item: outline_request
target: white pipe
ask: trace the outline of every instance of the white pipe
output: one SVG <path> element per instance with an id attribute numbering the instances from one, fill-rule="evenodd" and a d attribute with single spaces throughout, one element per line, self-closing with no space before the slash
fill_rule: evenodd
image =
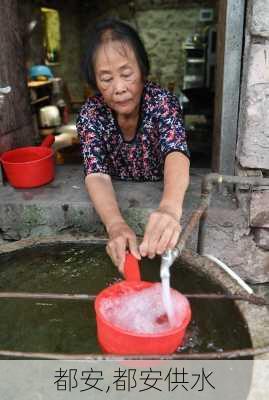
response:
<path id="1" fill-rule="evenodd" d="M 203 256 L 213 261 L 220 267 L 230 275 L 233 279 L 237 281 L 238 284 L 250 294 L 253 294 L 253 289 L 246 284 L 239 276 L 238 274 L 237 274 L 230 268 L 220 260 L 214 256 L 209 254 L 203 254 Z"/>

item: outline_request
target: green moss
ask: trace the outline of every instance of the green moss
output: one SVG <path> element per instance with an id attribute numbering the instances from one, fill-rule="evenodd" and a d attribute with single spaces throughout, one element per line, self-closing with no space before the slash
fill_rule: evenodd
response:
<path id="1" fill-rule="evenodd" d="M 28 205 L 23 209 L 22 216 L 22 221 L 26 224 L 32 226 L 43 224 L 46 222 L 45 214 L 45 210 L 40 207 L 36 205 Z"/>

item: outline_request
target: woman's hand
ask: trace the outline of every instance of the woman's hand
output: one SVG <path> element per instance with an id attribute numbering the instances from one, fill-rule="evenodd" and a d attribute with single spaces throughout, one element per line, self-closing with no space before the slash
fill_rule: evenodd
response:
<path id="1" fill-rule="evenodd" d="M 189 159 L 182 153 L 175 151 L 168 154 L 165 159 L 164 170 L 164 188 L 162 197 L 159 208 L 152 213 L 146 226 L 144 237 L 139 249 L 142 256 L 147 256 L 152 259 L 157 254 L 163 254 L 167 249 L 172 249 L 176 246 L 181 230 L 180 221 L 184 196 L 189 183 Z"/>
<path id="2" fill-rule="evenodd" d="M 181 231 L 181 227 L 179 221 L 180 220 L 179 216 L 172 211 L 164 207 L 160 207 L 160 208 L 151 213 L 148 222 L 146 226 L 143 240 L 139 247 L 140 253 L 143 257 L 147 256 L 150 258 L 154 258 L 156 254 L 162 255 L 167 249 L 173 249 L 176 245 Z"/>
<path id="3" fill-rule="evenodd" d="M 126 250 L 129 249 L 133 256 L 137 258 L 137 259 L 141 259 L 140 254 L 138 248 L 136 236 L 133 230 L 124 222 L 115 222 L 108 226 L 107 230 L 109 237 L 108 244 L 107 242 L 106 250 L 108 254 L 111 258 L 114 264 L 118 267 L 119 271 L 123 274 Z"/>
<path id="4" fill-rule="evenodd" d="M 114 264 L 118 267 L 119 271 L 123 273 L 126 249 L 128 248 L 131 253 L 138 259 L 141 259 L 138 248 L 135 234 L 126 223 L 121 215 L 117 202 L 110 175 L 100 173 L 87 174 L 85 181 L 88 192 L 96 210 L 105 226 L 109 237 L 108 243 L 106 249 Z"/>

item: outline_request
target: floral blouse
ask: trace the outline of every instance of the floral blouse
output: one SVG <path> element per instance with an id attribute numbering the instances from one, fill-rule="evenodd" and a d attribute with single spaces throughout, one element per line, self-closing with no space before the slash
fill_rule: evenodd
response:
<path id="1" fill-rule="evenodd" d="M 181 152 L 189 158 L 189 152 L 187 147 L 185 130 L 183 124 L 181 108 L 177 97 L 153 83 L 147 81 L 144 87 L 140 107 L 140 116 L 135 136 L 131 141 L 125 140 L 113 112 L 104 102 L 103 97 L 99 94 L 89 98 L 82 108 L 77 121 L 77 126 L 84 163 L 85 174 L 98 173 L 104 173 L 121 180 L 145 181 L 156 181 L 162 179 L 165 157 L 173 151 Z"/>

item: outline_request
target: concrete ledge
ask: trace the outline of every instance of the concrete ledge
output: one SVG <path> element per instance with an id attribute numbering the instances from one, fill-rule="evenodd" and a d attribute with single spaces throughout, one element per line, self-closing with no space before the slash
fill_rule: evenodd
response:
<path id="1" fill-rule="evenodd" d="M 57 167 L 55 180 L 51 183 L 39 188 L 27 189 L 15 189 L 8 185 L 0 187 L 0 195 L 1 199 L 0 210 L 0 223 L 3 239 L 12 240 L 17 240 L 23 238 L 47 235 L 64 232 L 78 232 L 88 234 L 105 234 L 104 229 L 95 211 L 86 191 L 84 181 L 84 177 L 81 166 L 77 165 L 66 165 Z M 122 209 L 130 221 L 137 225 L 144 220 L 144 215 L 149 211 L 156 206 L 161 190 L 161 184 L 136 184 L 115 182 L 115 186 Z"/>
<path id="2" fill-rule="evenodd" d="M 0 242 L 19 240 L 29 238 L 36 239 L 41 237 L 62 234 L 82 235 L 86 237 L 93 236 L 106 238 L 106 233 L 89 199 L 85 189 L 83 172 L 80 165 L 69 165 L 57 166 L 56 179 L 50 184 L 39 188 L 27 190 L 17 190 L 8 185 L 0 187 Z M 221 260 L 238 273 L 240 277 L 251 283 L 261 283 L 268 282 L 269 277 L 268 262 L 269 252 L 258 247 L 250 231 L 248 221 L 242 209 L 238 208 L 234 197 L 227 193 L 214 193 L 209 209 L 207 221 L 205 240 L 205 251 Z M 121 182 L 115 180 L 114 186 L 123 215 L 139 237 L 143 236 L 144 228 L 150 212 L 158 207 L 162 192 L 162 182 L 150 183 Z M 200 201 L 200 188 L 202 176 L 208 171 L 202 170 L 191 170 L 191 182 L 185 197 L 182 221 L 183 229 L 189 219 L 191 214 L 197 207 Z M 197 228 L 193 232 L 187 243 L 187 247 L 196 250 L 197 234 Z"/>
<path id="3" fill-rule="evenodd" d="M 57 167 L 55 181 L 39 188 L 27 189 L 15 189 L 9 185 L 0 186 L 0 227 L 3 240 L 17 240 L 30 237 L 37 237 L 47 235 L 52 235 L 65 232 L 85 234 L 105 235 L 105 230 L 90 201 L 85 188 L 83 171 L 81 165 L 65 165 Z M 152 182 L 143 183 L 114 181 L 114 186 L 121 209 L 127 221 L 138 235 L 142 235 L 149 213 L 158 207 L 162 192 L 162 182 L 150 183 Z M 200 192 L 199 188 L 200 184 L 200 176 L 195 176 L 186 199 L 186 209 L 184 217 L 185 220 L 199 202 Z"/>

